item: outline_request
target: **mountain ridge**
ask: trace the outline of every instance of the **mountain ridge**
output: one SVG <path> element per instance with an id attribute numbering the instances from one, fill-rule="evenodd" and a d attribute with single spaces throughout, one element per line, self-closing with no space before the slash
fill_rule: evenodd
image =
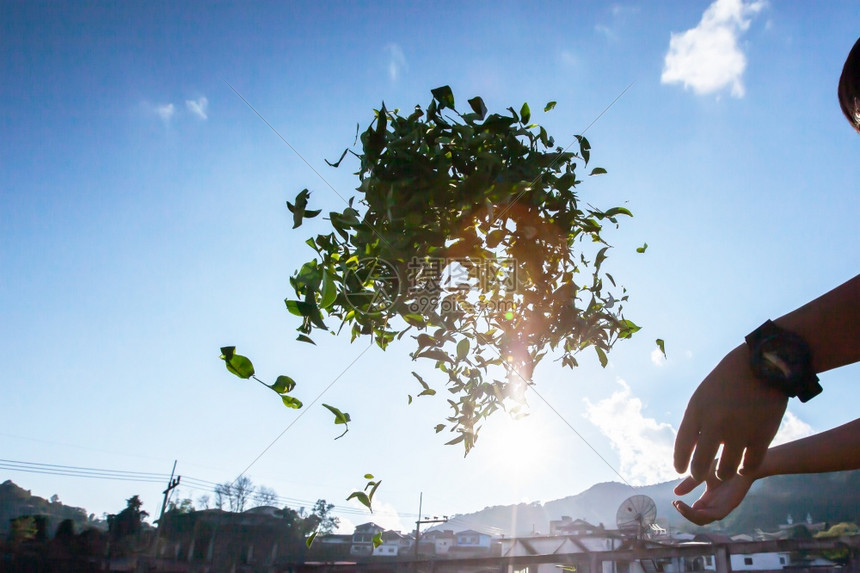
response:
<path id="1" fill-rule="evenodd" d="M 666 528 L 691 532 L 702 531 L 720 531 L 728 534 L 751 533 L 758 529 L 775 532 L 792 515 L 795 523 L 804 521 L 808 516 L 817 522 L 833 523 L 860 520 L 860 470 L 822 474 L 777 476 L 757 481 L 739 507 L 723 520 L 702 528 L 686 521 L 672 506 L 672 501 L 679 498 L 691 504 L 702 494 L 703 485 L 684 497 L 675 496 L 672 490 L 681 479 L 649 485 L 633 486 L 616 482 L 600 482 L 579 493 L 551 501 L 492 506 L 476 512 L 455 515 L 446 523 L 431 528 L 459 531 L 471 529 L 495 535 L 522 536 L 548 534 L 550 521 L 567 516 L 611 529 L 616 528 L 616 512 L 623 501 L 633 495 L 647 495 L 653 499 L 657 508 L 657 523 Z"/>

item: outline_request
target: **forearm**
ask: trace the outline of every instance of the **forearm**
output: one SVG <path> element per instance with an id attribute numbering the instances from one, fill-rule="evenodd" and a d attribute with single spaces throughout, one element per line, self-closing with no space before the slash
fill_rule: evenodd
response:
<path id="1" fill-rule="evenodd" d="M 755 479 L 775 475 L 814 473 L 860 469 L 860 419 L 858 419 L 822 433 L 770 448 L 767 453 L 764 461 L 751 477 Z"/>
<path id="2" fill-rule="evenodd" d="M 830 369 L 860 361 L 860 274 L 818 298 L 773 322 L 802 336 L 811 347 L 813 358 L 813 367 L 816 372 L 822 372 Z"/>

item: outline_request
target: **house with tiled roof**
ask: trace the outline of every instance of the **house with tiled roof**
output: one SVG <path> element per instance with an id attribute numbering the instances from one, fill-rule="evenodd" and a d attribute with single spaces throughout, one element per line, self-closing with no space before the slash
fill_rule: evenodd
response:
<path id="1" fill-rule="evenodd" d="M 352 543 L 350 549 L 350 555 L 356 557 L 368 557 L 374 554 L 373 540 L 375 536 L 383 532 L 384 528 L 372 522 L 367 523 L 356 526 L 352 538 Z"/>
<path id="2" fill-rule="evenodd" d="M 375 547 L 372 554 L 375 556 L 390 557 L 396 557 L 400 555 L 409 554 L 410 550 L 414 548 L 414 540 L 412 537 L 393 530 L 387 530 L 382 532 L 381 536 L 382 542 L 379 546 Z"/>

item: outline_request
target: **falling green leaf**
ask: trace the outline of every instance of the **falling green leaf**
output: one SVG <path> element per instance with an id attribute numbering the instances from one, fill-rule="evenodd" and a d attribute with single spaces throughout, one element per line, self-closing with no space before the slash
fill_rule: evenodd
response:
<path id="1" fill-rule="evenodd" d="M 415 313 L 403 314 L 404 320 L 409 324 L 413 326 L 421 328 L 427 325 L 424 318 L 422 315 Z"/>
<path id="2" fill-rule="evenodd" d="M 468 100 L 468 102 L 473 111 L 477 114 L 480 120 L 482 120 L 486 117 L 487 109 L 482 98 L 478 96 Z"/>
<path id="3" fill-rule="evenodd" d="M 287 395 L 282 395 L 281 397 L 283 402 L 286 407 L 293 409 L 300 409 L 303 405 L 301 401 L 297 399 Z"/>
<path id="4" fill-rule="evenodd" d="M 375 548 L 379 547 L 383 542 L 382 537 L 382 532 L 377 532 L 374 536 L 372 540 L 373 546 Z"/>
<path id="5" fill-rule="evenodd" d="M 551 110 L 556 106 L 557 102 L 555 101 L 550 101 L 545 105 L 544 112 L 547 112 Z"/>
<path id="6" fill-rule="evenodd" d="M 457 356 L 458 360 L 464 360 L 468 354 L 470 346 L 469 338 L 463 338 L 457 345 Z"/>
<path id="7" fill-rule="evenodd" d="M 370 491 L 368 494 L 370 500 L 372 501 L 376 491 L 381 483 L 381 479 L 377 481 L 368 481 L 365 487 L 365 492 L 370 487 Z"/>
<path id="8" fill-rule="evenodd" d="M 590 157 L 590 148 L 591 150 L 590 142 L 584 136 L 580 135 L 575 136 L 578 141 L 580 145 L 580 154 L 586 165 L 589 161 Z"/>
<path id="9" fill-rule="evenodd" d="M 449 108 L 454 109 L 455 105 L 453 92 L 448 85 L 431 90 L 431 93 L 437 102 L 439 102 L 439 109 Z"/>
<path id="10" fill-rule="evenodd" d="M 528 124 L 530 119 L 530 109 L 527 103 L 523 103 L 522 108 L 521 106 L 520 112 L 521 122 L 524 124 Z"/>
<path id="11" fill-rule="evenodd" d="M 287 376 L 282 375 L 277 378 L 275 382 L 271 387 L 273 390 L 279 394 L 289 393 L 294 389 L 296 385 L 295 381 L 291 378 Z"/>
<path id="12" fill-rule="evenodd" d="M 647 241 L 646 243 L 644 243 L 642 247 L 637 248 L 636 251 L 638 253 L 644 253 L 648 247 Z"/>
<path id="13" fill-rule="evenodd" d="M 312 532 L 310 535 L 306 540 L 305 543 L 307 548 L 310 548 L 314 541 L 316 536 L 317 536 L 317 531 Z"/>
<path id="14" fill-rule="evenodd" d="M 305 211 L 307 206 L 310 193 L 308 189 L 304 189 L 296 196 L 294 205 L 289 202 L 287 202 L 288 209 L 292 212 L 294 225 L 293 228 L 297 228 L 301 225 L 303 217 L 305 217 Z M 320 212 L 316 212 L 313 216 L 317 216 Z"/>
<path id="15" fill-rule="evenodd" d="M 323 276 L 323 282 L 322 286 L 320 308 L 327 309 L 335 302 L 337 295 L 337 290 L 332 275 L 328 271 L 324 271 Z"/>
<path id="16" fill-rule="evenodd" d="M 594 265 L 596 269 L 601 267 L 602 263 L 607 257 L 606 252 L 610 247 L 602 247 L 595 258 Z"/>
<path id="17" fill-rule="evenodd" d="M 372 511 L 371 503 L 366 493 L 358 491 L 355 491 L 349 495 L 346 499 L 348 501 L 353 498 L 355 499 Z"/>
<path id="18" fill-rule="evenodd" d="M 356 499 L 365 506 L 373 513 L 372 505 L 372 501 L 376 491 L 381 483 L 381 480 L 373 481 L 374 475 L 367 473 L 364 477 L 369 480 L 365 486 L 363 491 L 355 491 L 347 497 L 347 501 L 351 499 Z"/>
<path id="19" fill-rule="evenodd" d="M 413 371 L 412 374 L 419 382 L 424 389 L 429 389 L 429 385 L 420 375 Z"/>
<path id="20" fill-rule="evenodd" d="M 335 418 L 335 424 L 345 424 L 351 421 L 349 414 L 343 412 L 337 408 L 333 406 L 326 404 L 322 404 L 323 408 L 324 407 L 334 414 Z"/>
<path id="21" fill-rule="evenodd" d="M 344 412 L 333 406 L 326 404 L 322 404 L 322 406 L 329 410 L 335 417 L 335 425 L 340 424 L 345 425 L 345 429 L 343 433 L 334 439 L 339 439 L 349 431 L 348 424 L 351 420 L 350 415 Z"/>
<path id="22" fill-rule="evenodd" d="M 619 338 L 624 339 L 629 338 L 635 333 L 642 329 L 630 320 L 625 319 L 620 321 L 620 327 L 618 334 Z"/>
<path id="23" fill-rule="evenodd" d="M 248 379 L 253 376 L 255 372 L 251 361 L 246 357 L 235 353 L 235 347 L 221 347 L 221 354 L 220 358 L 225 361 L 227 370 L 237 376 L 243 379 Z"/>
<path id="24" fill-rule="evenodd" d="M 665 350 L 665 345 L 664 340 L 660 339 L 656 339 L 656 343 L 662 354 L 663 354 L 664 358 L 668 358 Z"/>
<path id="25" fill-rule="evenodd" d="M 609 217 L 613 217 L 617 215 L 621 214 L 633 217 L 633 214 L 628 209 L 621 207 L 614 207 L 604 212 L 604 216 Z"/>
<path id="26" fill-rule="evenodd" d="M 607 173 L 606 169 L 600 167 L 596 167 L 591 171 L 590 176 L 593 176 Z"/>
<path id="27" fill-rule="evenodd" d="M 605 352 L 601 347 L 595 346 L 595 350 L 598 356 L 601 366 L 605 368 L 608 364 L 608 360 L 607 356 Z"/>
<path id="28" fill-rule="evenodd" d="M 290 300 L 286 300 L 284 301 L 289 312 L 297 316 L 308 317 L 312 315 L 314 310 L 314 306 L 304 301 Z"/>
<path id="29" fill-rule="evenodd" d="M 332 167 L 337 168 L 340 164 L 346 155 L 350 150 L 348 148 L 343 151 L 343 152 L 339 159 L 334 163 L 330 162 L 326 159 L 324 159 L 327 164 Z M 358 131 L 358 124 L 357 126 L 357 133 Z"/>
<path id="30" fill-rule="evenodd" d="M 302 334 L 300 334 L 297 338 L 296 340 L 308 343 L 315 345 L 315 343 L 311 338 L 306 335 Z"/>

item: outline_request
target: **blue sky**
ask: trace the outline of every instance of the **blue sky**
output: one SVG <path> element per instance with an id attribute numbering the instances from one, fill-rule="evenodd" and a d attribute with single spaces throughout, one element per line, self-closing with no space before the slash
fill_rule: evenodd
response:
<path id="1" fill-rule="evenodd" d="M 718 2 L 413 4 L 328 2 L 258 3 L 1 3 L 0 128 L 0 345 L 5 352 L 0 409 L 0 459 L 166 475 L 177 458 L 183 497 L 204 495 L 206 482 L 229 481 L 246 468 L 298 416 L 261 387 L 230 376 L 218 358 L 218 347 L 233 344 L 252 358 L 264 378 L 287 373 L 299 382 L 295 395 L 308 404 L 336 379 L 320 400 L 349 411 L 354 421 L 343 440 L 319 403 L 308 410 L 247 472 L 255 482 L 270 486 L 294 506 L 324 498 L 340 506 L 346 525 L 372 520 L 390 527 L 412 528 L 421 491 L 426 515 L 458 514 L 497 504 L 556 499 L 623 475 L 632 485 L 671 479 L 671 442 L 690 393 L 717 361 L 755 327 L 829 290 L 858 273 L 860 140 L 840 114 L 835 83 L 860 27 L 860 15 L 854 2 Z M 491 110 L 559 101 L 553 112 L 533 114 L 561 144 L 581 132 L 629 85 L 629 90 L 588 130 L 593 160 L 609 174 L 582 182 L 580 197 L 601 206 L 625 205 L 636 215 L 607 237 L 614 247 L 605 265 L 631 292 L 627 316 L 644 327 L 632 341 L 617 345 L 605 370 L 590 353 L 575 372 L 547 362 L 534 373 L 538 389 L 563 419 L 533 396 L 531 414 L 525 421 L 491 420 L 468 458 L 432 429 L 447 413 L 444 399 L 406 400 L 416 389 L 406 345 L 384 351 L 331 336 L 313 347 L 294 341 L 297 324 L 284 308 L 289 276 L 313 254 L 302 242 L 325 226 L 319 218 L 294 231 L 284 203 L 307 186 L 317 209 L 341 209 L 341 199 L 355 187 L 352 164 L 335 171 L 324 164 L 353 142 L 356 123 L 366 126 L 383 100 L 389 108 L 428 104 L 430 88 L 450 84 L 459 102 L 480 94 Z M 4 471 L 0 477 L 98 514 L 121 510 L 125 498 L 139 493 L 150 513 L 158 511 L 163 484 Z M 856 417 L 856 366 L 822 375 L 825 392 L 807 405 L 791 403 L 783 438 L 821 430 Z M 383 479 L 373 517 L 344 501 L 368 471 Z M 229 83 L 301 154 L 292 152 L 231 90 Z M 665 339 L 668 360 L 655 355 L 655 338 Z M 569 423 L 607 460 L 606 464 L 565 424 Z"/>

